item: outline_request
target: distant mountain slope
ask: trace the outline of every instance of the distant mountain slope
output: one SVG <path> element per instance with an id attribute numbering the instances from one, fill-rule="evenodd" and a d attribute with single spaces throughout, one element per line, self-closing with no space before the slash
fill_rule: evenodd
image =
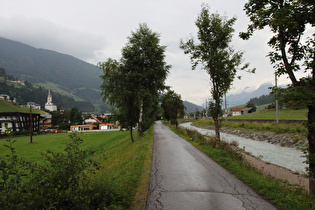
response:
<path id="1" fill-rule="evenodd" d="M 196 112 L 196 108 L 197 109 L 200 111 L 202 111 L 204 108 L 201 106 L 199 106 L 190 102 L 186 101 L 183 101 L 183 103 L 186 108 L 185 112 L 187 113 Z"/>
<path id="2" fill-rule="evenodd" d="M 227 95 L 227 99 L 228 107 L 231 107 L 247 103 L 251 98 L 259 97 L 263 95 L 270 95 L 268 94 L 272 91 L 268 88 L 270 87 L 273 87 L 273 84 L 269 83 L 263 83 L 259 88 L 255 90 L 250 92 L 246 92 L 244 91 L 238 94 L 235 94 Z"/>
<path id="3" fill-rule="evenodd" d="M 101 97 L 98 90 L 102 80 L 98 77 L 101 75 L 101 71 L 95 66 L 73 57 L 72 56 L 44 49 L 37 49 L 28 45 L 2 38 L 0 38 L 0 66 L 4 68 L 8 74 L 12 75 L 20 79 L 29 81 L 33 83 L 39 83 L 43 84 L 48 83 L 54 83 L 60 88 L 68 92 L 78 96 L 93 103 L 97 101 L 101 101 Z"/>

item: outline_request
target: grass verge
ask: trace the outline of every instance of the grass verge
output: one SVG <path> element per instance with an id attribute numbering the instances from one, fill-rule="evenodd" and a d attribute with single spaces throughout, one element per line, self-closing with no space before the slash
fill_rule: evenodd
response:
<path id="1" fill-rule="evenodd" d="M 191 143 L 223 167 L 230 171 L 234 175 L 278 207 L 280 209 L 315 209 L 315 198 L 308 195 L 300 188 L 293 188 L 287 185 L 282 182 L 271 177 L 263 175 L 261 172 L 243 160 L 241 156 L 230 146 L 226 143 L 222 142 L 219 147 L 213 147 L 213 141 L 207 141 L 202 135 L 195 131 L 191 131 L 183 128 L 176 129 L 175 126 L 167 125 L 177 134 Z"/>
<path id="2" fill-rule="evenodd" d="M 229 129 L 250 130 L 266 132 L 274 132 L 279 134 L 281 133 L 294 134 L 307 135 L 307 130 L 306 126 L 302 123 L 273 123 L 265 122 L 267 123 L 254 122 L 250 122 L 242 121 L 238 122 L 234 121 L 226 121 L 222 120 L 221 122 L 221 126 L 226 128 Z M 200 119 L 198 120 L 193 122 L 194 125 L 201 126 L 205 126 L 214 125 L 213 120 L 211 119 Z"/>

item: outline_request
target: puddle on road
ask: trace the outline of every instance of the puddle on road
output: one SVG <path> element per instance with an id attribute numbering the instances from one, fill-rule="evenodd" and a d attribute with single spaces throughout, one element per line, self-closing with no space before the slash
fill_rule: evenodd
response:
<path id="1" fill-rule="evenodd" d="M 227 142 L 230 142 L 234 140 L 238 142 L 240 148 L 246 147 L 245 148 L 246 151 L 251 153 L 253 156 L 257 157 L 266 162 L 270 162 L 270 163 L 284 167 L 293 171 L 302 172 L 306 172 L 305 168 L 307 165 L 303 162 L 307 159 L 301 151 L 294 148 L 283 147 L 276 145 L 263 141 L 257 141 L 250 139 L 245 138 L 234 135 L 221 132 L 221 139 Z M 193 130 L 197 130 L 199 132 L 204 135 L 210 136 L 215 134 L 214 130 L 204 129 L 196 127 L 191 125 L 191 122 L 187 123 L 180 124 L 180 126 Z"/>

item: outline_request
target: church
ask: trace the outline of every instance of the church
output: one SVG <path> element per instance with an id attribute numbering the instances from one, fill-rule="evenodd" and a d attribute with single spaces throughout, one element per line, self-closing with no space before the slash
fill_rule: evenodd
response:
<path id="1" fill-rule="evenodd" d="M 57 107 L 56 105 L 52 103 L 52 96 L 50 90 L 50 88 L 48 92 L 47 102 L 45 104 L 45 109 L 49 110 L 50 111 L 57 111 Z"/>

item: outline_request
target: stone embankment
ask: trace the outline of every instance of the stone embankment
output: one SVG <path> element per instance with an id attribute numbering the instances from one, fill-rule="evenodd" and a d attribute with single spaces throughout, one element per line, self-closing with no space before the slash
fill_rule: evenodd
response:
<path id="1" fill-rule="evenodd" d="M 306 148 L 307 144 L 307 137 L 302 135 L 290 134 L 278 134 L 274 132 L 263 132 L 248 130 L 233 130 L 227 129 L 223 127 L 221 130 L 222 133 L 226 133 L 236 135 L 241 137 L 250 139 L 258 141 L 267 141 L 267 142 L 285 147 L 289 147 L 293 148 L 302 149 Z M 205 129 L 214 129 L 214 127 L 212 126 L 206 126 Z"/>

